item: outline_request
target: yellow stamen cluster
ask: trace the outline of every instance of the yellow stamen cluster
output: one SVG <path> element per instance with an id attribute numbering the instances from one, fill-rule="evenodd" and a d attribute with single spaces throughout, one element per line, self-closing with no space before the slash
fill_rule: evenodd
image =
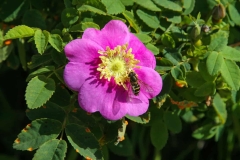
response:
<path id="1" fill-rule="evenodd" d="M 133 70 L 133 68 L 140 67 L 136 65 L 139 63 L 139 62 L 140 61 L 135 59 L 133 53 L 132 55 L 132 50 L 131 48 L 127 50 L 128 45 L 126 44 L 121 46 L 119 45 L 114 48 L 115 49 L 110 49 L 107 45 L 106 50 L 107 51 L 98 51 L 99 55 L 100 54 L 99 58 L 100 58 L 102 62 L 99 65 L 97 69 L 100 73 L 100 79 L 104 78 L 110 81 L 112 77 L 115 80 L 116 84 L 121 85 L 127 90 L 125 82 L 128 80 L 128 76 L 129 72 Z"/>

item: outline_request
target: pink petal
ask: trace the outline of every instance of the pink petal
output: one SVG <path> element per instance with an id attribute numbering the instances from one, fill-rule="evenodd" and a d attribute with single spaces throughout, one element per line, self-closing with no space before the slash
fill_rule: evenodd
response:
<path id="1" fill-rule="evenodd" d="M 126 113 L 122 115 L 123 110 L 118 108 L 119 109 L 114 108 L 113 103 L 115 98 L 116 92 L 116 86 L 113 82 L 109 82 L 104 80 L 101 81 L 92 79 L 94 80 L 85 82 L 80 89 L 78 99 L 80 106 L 85 110 L 90 113 L 98 111 L 107 119 L 111 120 L 115 120 L 119 119 L 125 115 Z"/>
<path id="2" fill-rule="evenodd" d="M 135 69 L 136 74 L 138 75 L 138 79 L 140 80 L 140 92 L 141 92 L 149 99 L 150 99 L 154 97 L 159 94 L 162 89 L 162 79 L 159 74 L 154 70 L 150 68 L 141 66 L 141 68 L 139 69 Z"/>
<path id="3" fill-rule="evenodd" d="M 98 75 L 92 73 L 97 69 L 94 69 L 98 66 L 90 65 L 86 65 L 85 63 L 69 62 L 65 67 L 63 75 L 64 80 L 67 86 L 71 89 L 75 91 L 79 91 L 79 90 L 83 83 L 91 77 L 93 77 L 93 75 Z"/>
<path id="4" fill-rule="evenodd" d="M 64 49 L 66 56 L 67 57 L 69 61 L 76 62 L 84 62 L 82 63 L 90 62 L 94 59 L 99 57 L 99 53 L 98 52 L 99 50 L 103 50 L 103 48 L 93 41 L 84 39 L 75 39 L 67 44 Z"/>
<path id="5" fill-rule="evenodd" d="M 132 92 L 133 91 L 126 91 L 125 89 L 121 88 L 122 89 L 118 89 L 117 92 L 115 100 L 114 105 L 118 107 L 115 108 L 120 108 L 119 112 L 121 112 L 121 114 L 125 116 L 127 114 L 133 116 L 138 116 L 146 112 L 148 108 L 149 104 L 149 100 L 148 99 L 144 94 L 140 92 L 139 95 L 135 96 Z M 131 89 L 130 87 L 129 89 Z"/>
<path id="6" fill-rule="evenodd" d="M 112 49 L 118 45 L 122 45 L 128 43 L 129 39 L 129 35 L 130 33 L 126 25 L 122 21 L 118 20 L 111 20 L 111 21 L 107 23 L 101 31 L 91 28 L 85 30 L 83 35 L 82 38 L 85 39 L 89 39 L 96 42 L 97 43 L 105 49 L 106 49 L 106 46 L 108 46 Z"/>
<path id="7" fill-rule="evenodd" d="M 132 48 L 132 53 L 134 54 L 136 59 L 140 60 L 140 64 L 139 62 L 138 65 L 148 67 L 150 67 L 154 69 L 156 66 L 156 60 L 153 53 L 145 47 L 145 46 L 134 34 L 130 33 L 129 49 L 130 48 Z"/>

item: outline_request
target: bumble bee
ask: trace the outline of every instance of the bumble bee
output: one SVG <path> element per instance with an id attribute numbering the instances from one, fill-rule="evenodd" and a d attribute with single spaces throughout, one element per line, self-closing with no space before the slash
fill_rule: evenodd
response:
<path id="1" fill-rule="evenodd" d="M 140 85 L 139 85 L 137 76 L 135 72 L 131 71 L 128 75 L 132 90 L 134 95 L 137 96 L 139 94 L 140 90 Z"/>

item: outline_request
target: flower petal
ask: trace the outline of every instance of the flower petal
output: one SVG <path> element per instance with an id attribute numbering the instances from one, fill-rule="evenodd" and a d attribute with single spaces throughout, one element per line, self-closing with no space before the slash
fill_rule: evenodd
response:
<path id="1" fill-rule="evenodd" d="M 120 110 L 121 114 L 125 116 L 127 114 L 131 115 L 132 116 L 138 116 L 146 112 L 148 108 L 149 104 L 149 100 L 148 99 L 144 94 L 140 92 L 139 95 L 135 96 L 136 95 L 132 94 L 131 95 L 132 91 L 126 91 L 125 89 L 121 88 L 117 90 L 116 99 L 115 97 L 114 105 L 118 107 L 115 108 L 120 108 Z"/>
<path id="2" fill-rule="evenodd" d="M 78 99 L 80 106 L 85 110 L 90 113 L 98 111 L 107 119 L 112 120 L 116 120 L 121 118 L 122 117 L 127 113 L 123 110 L 119 108 L 114 108 L 114 107 L 113 103 L 115 98 L 116 92 L 116 86 L 114 83 L 110 82 L 104 80 L 101 82 L 97 80 L 92 80 L 94 81 L 86 81 L 82 86 L 80 89 Z"/>
<path id="3" fill-rule="evenodd" d="M 141 61 L 138 63 L 138 65 L 152 68 L 154 69 L 156 66 L 156 60 L 153 53 L 145 47 L 145 46 L 134 34 L 130 33 L 129 49 L 130 48 L 132 48 L 132 52 L 135 56 L 136 60 L 137 59 Z"/>
<path id="4" fill-rule="evenodd" d="M 93 72 L 97 66 L 91 65 L 86 65 L 85 63 L 69 62 L 65 67 L 63 75 L 64 80 L 67 86 L 71 89 L 75 91 L 79 91 L 80 88 L 84 82 L 88 79 L 93 76 Z"/>
<path id="5" fill-rule="evenodd" d="M 82 38 L 85 39 L 89 39 L 96 42 L 97 43 L 105 49 L 106 49 L 106 46 L 108 46 L 112 49 L 118 45 L 122 45 L 128 43 L 129 41 L 129 35 L 130 33 L 126 25 L 122 21 L 118 20 L 111 20 L 111 21 L 107 23 L 101 31 L 91 28 L 85 30 L 83 35 Z"/>
<path id="6" fill-rule="evenodd" d="M 140 85 L 140 92 L 141 92 L 149 99 L 153 98 L 154 97 L 159 94 L 162 89 L 162 79 L 160 75 L 153 69 L 147 67 L 143 67 L 143 66 L 139 69 L 135 69 L 136 74 L 138 75 L 138 79 L 139 79 L 141 83 L 139 83 Z"/>
<path id="7" fill-rule="evenodd" d="M 99 50 L 103 50 L 103 48 L 99 45 L 93 41 L 84 39 L 76 39 L 70 42 L 65 46 L 64 50 L 69 61 L 76 62 L 89 62 L 93 60 L 95 58 L 99 57 L 99 53 L 98 52 Z"/>

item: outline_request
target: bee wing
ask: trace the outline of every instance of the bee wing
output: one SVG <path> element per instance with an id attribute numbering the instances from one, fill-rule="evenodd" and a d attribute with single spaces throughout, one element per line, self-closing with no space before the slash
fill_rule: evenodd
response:
<path id="1" fill-rule="evenodd" d="M 138 80 L 140 87 L 140 92 L 142 92 L 145 96 L 149 98 L 148 94 L 149 95 L 150 93 L 150 95 L 154 93 L 154 89 L 152 87 L 140 80 Z"/>

